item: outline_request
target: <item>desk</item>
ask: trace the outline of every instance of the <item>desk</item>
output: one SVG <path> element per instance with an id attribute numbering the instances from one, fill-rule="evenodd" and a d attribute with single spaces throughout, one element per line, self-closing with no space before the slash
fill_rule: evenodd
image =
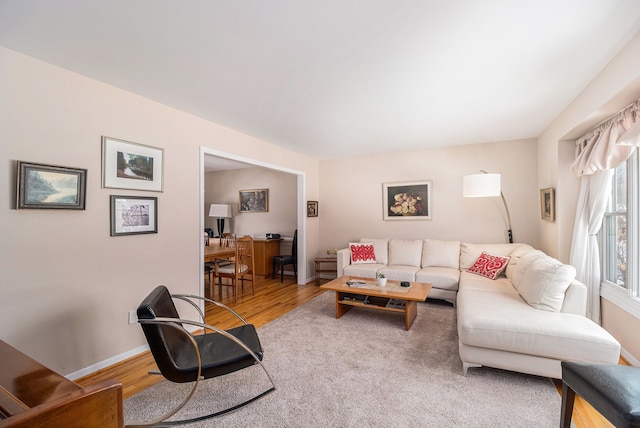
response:
<path id="1" fill-rule="evenodd" d="M 315 281 L 316 285 L 319 284 L 320 277 L 320 273 L 332 273 L 337 274 L 337 257 L 316 257 L 315 260 Z M 324 263 L 331 264 L 334 266 L 329 268 L 321 269 L 321 264 Z"/>
<path id="2" fill-rule="evenodd" d="M 254 239 L 255 270 L 257 275 L 262 275 L 266 278 L 272 276 L 273 267 L 272 263 L 273 261 L 273 256 L 276 256 L 280 254 L 280 243 L 283 239 L 279 238 L 280 239 Z"/>

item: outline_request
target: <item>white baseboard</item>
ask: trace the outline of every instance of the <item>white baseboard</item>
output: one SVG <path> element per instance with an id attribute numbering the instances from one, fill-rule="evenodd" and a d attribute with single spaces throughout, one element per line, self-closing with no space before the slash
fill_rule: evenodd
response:
<path id="1" fill-rule="evenodd" d="M 149 345 L 144 345 L 139 347 L 138 347 L 121 354 L 115 356 L 99 362 L 95 364 L 72 373 L 66 375 L 65 377 L 70 380 L 74 380 L 85 376 L 93 373 L 99 370 L 103 369 L 140 354 L 149 350 Z"/>
<path id="2" fill-rule="evenodd" d="M 640 361 L 623 348 L 621 350 L 621 354 L 624 359 L 630 364 L 635 367 L 640 367 Z"/>

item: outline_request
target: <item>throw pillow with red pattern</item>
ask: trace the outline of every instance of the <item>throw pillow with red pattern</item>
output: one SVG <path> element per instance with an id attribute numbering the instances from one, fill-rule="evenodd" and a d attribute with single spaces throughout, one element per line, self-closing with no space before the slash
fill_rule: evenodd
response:
<path id="1" fill-rule="evenodd" d="M 351 264 L 365 264 L 376 263 L 376 260 L 373 243 L 349 243 L 349 247 L 351 255 Z"/>
<path id="2" fill-rule="evenodd" d="M 493 256 L 483 251 L 481 255 L 469 270 L 470 272 L 495 280 L 498 276 L 501 273 L 505 270 L 509 262 L 510 257 Z"/>

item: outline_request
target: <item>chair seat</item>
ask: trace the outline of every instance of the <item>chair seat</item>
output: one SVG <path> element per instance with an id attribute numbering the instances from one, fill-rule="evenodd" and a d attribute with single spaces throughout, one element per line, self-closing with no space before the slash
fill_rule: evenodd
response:
<path id="1" fill-rule="evenodd" d="M 297 257 L 289 256 L 273 256 L 274 261 L 277 261 L 278 263 L 291 264 L 296 262 L 297 261 Z"/>
<path id="2" fill-rule="evenodd" d="M 235 263 L 229 263 L 218 267 L 218 272 L 223 274 L 227 274 L 231 275 L 235 273 Z M 238 272 L 241 273 L 247 272 L 249 268 L 248 266 L 244 264 L 240 264 L 238 268 Z"/>
<path id="3" fill-rule="evenodd" d="M 621 365 L 568 362 L 564 361 L 562 365 L 562 381 L 586 401 L 613 424 L 617 427 L 640 427 L 640 368 Z"/>
<path id="4" fill-rule="evenodd" d="M 202 361 L 201 375 L 206 379 L 230 373 L 252 365 L 256 363 L 253 357 L 244 349 L 230 339 L 220 334 L 209 332 L 205 335 L 194 336 L 200 352 Z M 192 348 L 188 346 L 173 353 L 174 363 L 178 373 L 168 380 L 179 383 L 190 382 L 195 380 L 197 373 L 197 359 Z M 226 331 L 246 344 L 262 361 L 263 351 L 255 329 L 253 325 L 244 325 Z"/>

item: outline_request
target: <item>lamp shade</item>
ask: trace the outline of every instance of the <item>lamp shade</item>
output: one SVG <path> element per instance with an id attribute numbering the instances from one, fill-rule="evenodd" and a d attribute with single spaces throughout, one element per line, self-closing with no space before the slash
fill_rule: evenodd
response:
<path id="1" fill-rule="evenodd" d="M 638 121 L 630 127 L 622 136 L 616 143 L 617 145 L 630 146 L 640 146 L 640 121 Z"/>
<path id="2" fill-rule="evenodd" d="M 500 174 L 484 173 L 479 174 L 475 174 L 463 176 L 463 197 L 490 197 L 501 196 L 501 178 Z"/>
<path id="3" fill-rule="evenodd" d="M 209 217 L 220 218 L 232 218 L 232 209 L 231 205 L 225 204 L 210 204 Z"/>

